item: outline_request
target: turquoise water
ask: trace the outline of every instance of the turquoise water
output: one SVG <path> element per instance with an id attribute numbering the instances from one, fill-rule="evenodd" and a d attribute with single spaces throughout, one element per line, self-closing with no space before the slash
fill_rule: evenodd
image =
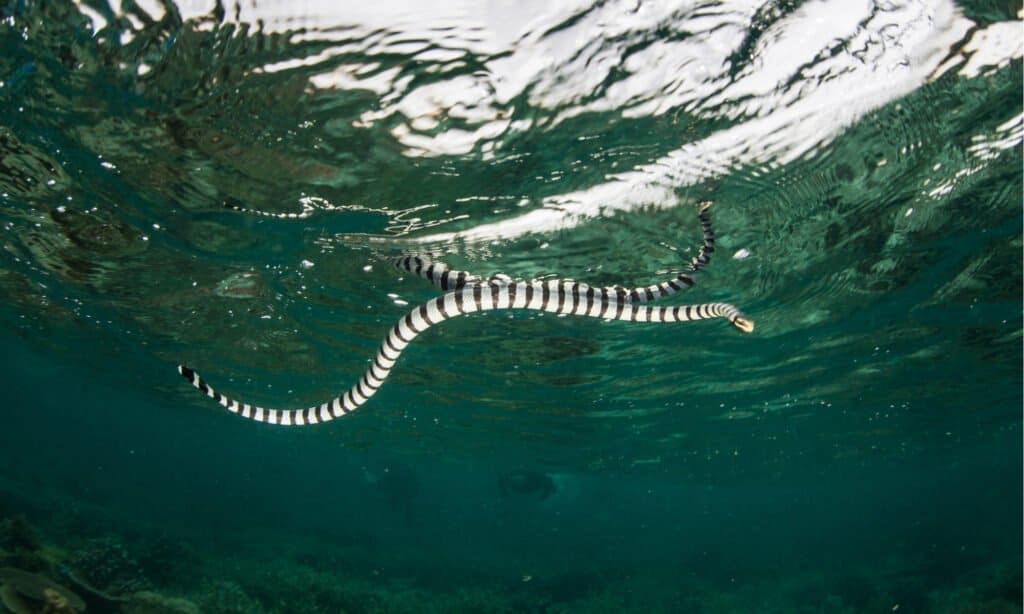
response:
<path id="1" fill-rule="evenodd" d="M 80 594 L 94 612 L 1021 612 L 1022 11 L 1020 2 L 926 0 L 889 2 L 485 3 L 335 5 L 331 3 L 3 2 L 0 6 L 0 289 L 4 360 L 0 471 L 0 566 L 33 572 Z M 471 272 L 637 286 L 675 276 L 701 245 L 696 204 L 710 200 L 718 248 L 695 288 L 657 304 L 732 302 L 757 322 L 749 336 L 720 321 L 674 324 L 631 323 L 512 310 L 470 315 L 433 326 L 411 344 L 378 394 L 351 416 L 317 427 L 280 427 L 239 419 L 196 392 L 174 370 L 185 361 L 226 394 L 267 406 L 298 407 L 323 402 L 354 384 L 394 321 L 438 292 L 427 282 L 389 266 L 394 256 L 418 253 Z"/>

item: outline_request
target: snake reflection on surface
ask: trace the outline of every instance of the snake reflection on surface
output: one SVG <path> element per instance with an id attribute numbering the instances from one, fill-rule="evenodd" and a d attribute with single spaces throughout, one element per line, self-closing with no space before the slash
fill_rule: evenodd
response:
<path id="1" fill-rule="evenodd" d="M 179 364 L 178 371 L 189 383 L 233 413 L 251 420 L 278 425 L 311 425 L 330 421 L 348 414 L 361 406 L 375 394 L 389 374 L 401 353 L 414 338 L 431 326 L 452 318 L 479 311 L 518 309 L 637 322 L 672 323 L 723 317 L 743 333 L 753 332 L 754 322 L 729 303 L 710 303 L 672 307 L 649 307 L 642 304 L 672 295 L 695 285 L 695 274 L 709 263 L 715 240 L 710 221 L 709 202 L 698 205 L 698 213 L 704 235 L 703 245 L 684 271 L 669 280 L 645 287 L 623 288 L 618 286 L 597 288 L 572 280 L 514 281 L 501 274 L 485 280 L 464 271 L 458 271 L 418 256 L 403 257 L 394 262 L 396 267 L 426 279 L 446 293 L 413 309 L 397 322 L 387 334 L 368 368 L 350 389 L 330 400 L 308 408 L 284 410 L 260 407 L 229 398 L 214 390 L 191 368 Z"/>

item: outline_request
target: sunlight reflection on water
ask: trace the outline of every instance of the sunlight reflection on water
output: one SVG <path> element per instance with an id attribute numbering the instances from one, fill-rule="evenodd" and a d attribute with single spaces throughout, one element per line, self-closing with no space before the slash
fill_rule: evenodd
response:
<path id="1" fill-rule="evenodd" d="M 317 53 L 255 69 L 269 71 L 329 65 L 308 75 L 310 87 L 320 90 L 366 89 L 380 97 L 380 107 L 362 114 L 358 126 L 386 125 L 406 156 L 455 156 L 479 151 L 482 162 L 503 156 L 503 141 L 589 113 L 616 112 L 629 119 L 683 110 L 690 121 L 728 118 L 734 125 L 701 138 L 690 138 L 681 123 L 677 150 L 633 169 L 611 173 L 605 183 L 550 196 L 517 215 L 417 238 L 424 243 L 444 243 L 456 238 L 476 242 L 570 228 L 587 219 L 646 206 L 674 206 L 673 191 L 730 173 L 733 169 L 763 164 L 784 165 L 826 147 L 835 136 L 869 112 L 956 68 L 968 78 L 1020 56 L 1019 22 L 1002 22 L 979 30 L 948 0 L 920 2 L 809 2 L 779 20 L 772 6 L 748 0 L 693 4 L 613 2 L 593 6 L 588 2 L 522 5 L 504 2 L 381 2 L 359 7 L 330 2 L 266 2 L 238 7 L 236 21 L 262 24 L 262 31 L 290 34 L 292 42 L 316 43 Z M 376 55 L 399 54 L 424 67 L 425 78 L 414 78 L 397 65 L 382 69 Z M 212 2 L 186 2 L 179 5 L 183 18 L 199 18 L 210 13 Z M 1018 128 L 1001 145 L 1015 148 L 1021 141 Z"/>

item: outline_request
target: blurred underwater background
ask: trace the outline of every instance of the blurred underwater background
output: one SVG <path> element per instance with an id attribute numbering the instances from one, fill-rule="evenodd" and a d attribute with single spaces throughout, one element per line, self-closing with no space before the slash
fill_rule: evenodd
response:
<path id="1" fill-rule="evenodd" d="M 0 444 L 0 603 L 12 612 L 240 613 L 335 612 L 865 612 L 1010 613 L 1022 608 L 1022 183 L 1024 11 L 1019 0 L 697 0 L 673 2 L 453 0 L 441 3 L 164 0 L 0 0 L 0 293 L 4 360 Z M 719 321 L 673 324 L 633 323 L 514 310 L 467 315 L 433 327 L 411 343 L 380 392 L 350 417 L 313 427 L 281 427 L 239 419 L 193 389 L 174 370 L 184 361 L 220 392 L 262 405 L 299 408 L 328 400 L 355 383 L 393 323 L 439 291 L 389 263 L 397 255 L 420 254 L 478 274 L 639 286 L 677 275 L 701 245 L 697 205 L 711 201 L 717 248 L 695 287 L 664 304 L 732 302 L 758 323 L 748 336 Z"/>

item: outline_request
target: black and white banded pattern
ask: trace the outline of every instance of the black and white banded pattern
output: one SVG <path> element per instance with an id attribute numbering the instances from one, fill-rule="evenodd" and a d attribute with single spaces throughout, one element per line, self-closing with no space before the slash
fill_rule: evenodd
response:
<path id="1" fill-rule="evenodd" d="M 615 287 L 605 288 L 608 292 L 624 293 L 628 302 L 639 303 L 653 301 L 676 293 L 691 287 L 697 283 L 695 273 L 707 266 L 710 260 L 710 254 L 715 251 L 715 239 L 711 227 L 709 209 L 711 201 L 700 202 L 698 211 L 704 237 L 704 241 L 697 254 L 691 261 L 687 269 L 672 279 L 649 286 L 638 288 L 625 288 Z M 482 282 L 481 278 L 468 272 L 455 270 L 442 263 L 435 263 L 424 257 L 413 255 L 399 258 L 393 261 L 394 267 L 412 273 L 430 282 L 443 291 L 456 290 L 469 284 Z M 507 276 L 500 274 L 488 279 L 492 283 L 512 282 Z"/>
<path id="2" fill-rule="evenodd" d="M 519 309 L 636 322 L 667 323 L 723 318 L 746 334 L 754 330 L 754 323 L 735 307 L 724 302 L 672 307 L 654 307 L 638 304 L 672 294 L 694 283 L 688 276 L 685 285 L 680 281 L 684 276 L 643 289 L 597 288 L 576 281 L 558 280 L 512 282 L 498 277 L 484 281 L 463 272 L 453 271 L 442 265 L 429 263 L 417 257 L 403 259 L 399 266 L 431 281 L 440 288 L 450 291 L 410 311 L 390 329 L 368 368 L 352 387 L 341 395 L 323 403 L 306 408 L 285 410 L 260 407 L 229 398 L 215 391 L 192 369 L 179 364 L 179 373 L 195 387 L 232 412 L 248 419 L 278 425 L 313 425 L 339 418 L 357 409 L 373 396 L 387 378 L 403 350 L 423 331 L 446 320 L 471 313 L 494 310 Z M 713 251 L 713 237 L 705 208 L 701 208 L 701 218 L 705 226 L 705 246 L 691 264 L 691 272 L 707 265 L 707 254 Z"/>

